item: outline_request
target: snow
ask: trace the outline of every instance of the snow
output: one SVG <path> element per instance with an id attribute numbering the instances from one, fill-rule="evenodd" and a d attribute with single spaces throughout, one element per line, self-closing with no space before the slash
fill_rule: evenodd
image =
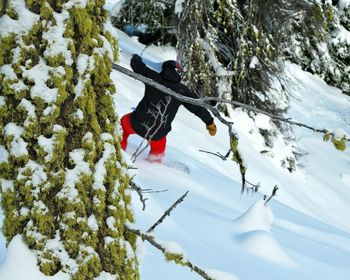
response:
<path id="1" fill-rule="evenodd" d="M 2 191 L 4 194 L 7 190 L 14 191 L 14 185 L 13 181 L 10 180 L 0 179 L 0 185 L 2 189 Z"/>
<path id="2" fill-rule="evenodd" d="M 50 72 L 52 68 L 46 64 L 46 62 L 41 58 L 38 64 L 28 70 L 22 67 L 23 73 L 23 77 L 27 78 L 31 80 L 35 81 L 35 85 L 32 86 L 30 90 L 31 96 L 33 98 L 38 97 L 45 101 L 46 103 L 50 104 L 55 102 L 57 98 L 58 92 L 58 88 L 49 88 L 46 83 L 49 76 L 49 72 Z"/>
<path id="3" fill-rule="evenodd" d="M 9 154 L 5 147 L 1 145 L 0 146 L 0 163 L 3 163 L 8 161 Z"/>
<path id="4" fill-rule="evenodd" d="M 63 9 L 61 13 L 57 13 L 53 11 L 53 15 L 55 20 L 55 26 L 50 22 L 48 26 L 48 30 L 43 33 L 43 37 L 47 42 L 48 46 L 45 48 L 44 57 L 52 57 L 60 55 L 64 55 L 63 56 L 67 65 L 72 65 L 73 61 L 71 52 L 68 47 L 71 40 L 64 38 L 65 27 L 65 23 L 69 18 L 69 12 Z"/>
<path id="5" fill-rule="evenodd" d="M 52 277 L 48 277 L 42 274 L 36 264 L 37 263 L 36 256 L 30 251 L 20 235 L 18 235 L 13 238 L 7 249 L 7 254 L 6 258 L 4 262 L 0 267 L 0 279 L 6 280 L 25 279 L 29 279 L 43 280 L 47 280 L 52 279 Z M 63 272 L 58 272 L 55 278 L 61 280 L 66 280 L 70 279 L 69 275 L 65 275 Z M 19 255 L 18 252 L 22 252 Z"/>
<path id="6" fill-rule="evenodd" d="M 110 158 L 116 153 L 114 146 L 108 143 L 104 143 L 104 149 L 102 157 L 96 164 L 95 166 L 94 177 L 93 189 L 105 191 L 104 183 L 105 177 L 107 174 L 105 166 L 105 162 Z"/>
<path id="7" fill-rule="evenodd" d="M 350 43 L 350 31 L 349 31 L 342 26 L 340 26 L 340 31 L 337 37 L 341 43 L 342 42 L 343 42 L 347 44 L 348 46 Z"/>
<path id="8" fill-rule="evenodd" d="M 240 139 L 239 147 L 248 166 L 247 180 L 261 185 L 258 193 L 241 195 L 240 175 L 237 165 L 229 160 L 223 161 L 217 157 L 197 151 L 203 150 L 226 153 L 229 145 L 227 128 L 216 119 L 218 130 L 216 137 L 210 137 L 201 121 L 183 108 L 180 108 L 167 139 L 166 163 L 177 161 L 186 165 L 190 170 L 190 174 L 168 167 L 164 164 L 151 164 L 146 160 L 148 149 L 135 161 L 135 182 L 144 188 L 162 192 L 143 194 L 147 198 L 145 212 L 136 193 L 132 193 L 136 224 L 128 226 L 145 231 L 188 189 L 189 194 L 155 230 L 152 234 L 166 246 L 170 251 L 185 252 L 186 258 L 203 269 L 214 278 L 220 280 L 291 279 L 348 280 L 350 273 L 350 227 L 348 215 L 350 211 L 350 153 L 349 148 L 343 152 L 338 151 L 329 143 L 322 141 L 322 135 L 300 127 L 294 129 L 298 148 L 304 153 L 295 172 L 291 173 L 281 166 L 281 159 L 289 151 L 282 138 L 277 138 L 269 156 L 260 153 L 267 148 L 257 129 L 270 129 L 272 125 L 269 118 L 260 114 L 254 123 L 242 110 L 235 110 L 232 114 L 232 120 Z M 328 86 L 319 78 L 303 71 L 297 65 L 287 64 L 289 82 L 288 87 L 289 107 L 286 115 L 294 120 L 341 134 L 350 135 L 350 98 L 341 94 L 338 89 Z M 70 279 L 61 273 L 49 278 L 42 275 L 38 270 L 35 257 L 23 242 L 20 236 L 15 236 L 5 252 L 4 239 L 0 239 L 0 272 L 0 279 L 52 279 L 57 280 Z M 137 254 L 141 260 L 141 280 L 196 280 L 202 278 L 189 269 L 164 260 L 163 254 L 146 242 L 138 246 Z M 142 98 L 144 84 L 114 71 L 111 76 L 117 87 L 115 102 L 119 116 L 131 111 Z M 75 165 L 67 174 L 62 192 L 69 197 L 74 197 L 74 189 L 69 189 L 82 174 L 91 172 L 82 150 L 75 150 L 70 156 Z M 128 68 L 132 53 L 141 53 L 145 46 L 119 33 L 122 47 L 119 64 Z M 145 59 L 156 62 L 177 57 L 175 51 L 168 47 L 151 46 L 144 53 Z M 46 176 L 42 168 L 33 162 L 29 162 L 35 185 L 39 185 Z M 140 137 L 131 135 L 128 148 L 123 154 L 131 165 L 130 156 L 142 141 Z M 105 171 L 102 159 L 95 171 L 95 182 L 101 187 Z M 13 124 L 4 129 L 19 138 L 24 131 Z M 266 206 L 263 199 L 265 194 L 269 196 L 275 184 L 279 187 L 277 194 Z M 116 151 L 105 143 L 104 159 Z M 100 273 L 99 280 L 114 279 L 109 273 Z M 90 216 L 88 220 L 89 227 L 96 228 L 94 218 Z M 108 225 L 113 228 L 114 218 L 108 216 Z M 61 245 L 58 240 L 51 245 L 59 249 Z M 100 135 L 104 141 L 108 141 L 109 135 Z M 67 265 L 74 266 L 70 259 L 66 256 Z M 11 190 L 11 183 L 2 183 L 3 187 L 7 185 Z M 91 138 L 91 134 L 86 134 L 86 139 Z"/>
<path id="9" fill-rule="evenodd" d="M 17 77 L 11 65 L 9 64 L 5 64 L 0 67 L 0 73 L 5 75 L 9 78 L 8 79 L 12 80 L 16 80 L 17 78 Z"/>
<path id="10" fill-rule="evenodd" d="M 28 117 L 27 118 L 25 122 L 25 125 L 29 120 L 31 118 L 35 119 L 36 117 L 35 110 L 35 106 L 28 100 L 24 98 L 23 98 L 19 104 L 19 106 L 22 106 L 27 112 Z"/>
<path id="11" fill-rule="evenodd" d="M 349 4 L 350 6 L 350 0 L 339 0 L 339 7 L 342 9 L 346 8 Z"/>
<path id="12" fill-rule="evenodd" d="M 176 0 L 175 3 L 175 14 L 180 15 L 181 15 L 181 14 L 183 10 L 183 5 L 185 2 L 185 0 Z"/>
<path id="13" fill-rule="evenodd" d="M 4 106 L 6 103 L 6 98 L 4 96 L 0 96 L 0 108 Z"/>
<path id="14" fill-rule="evenodd" d="M 88 225 L 91 230 L 96 231 L 98 230 L 98 226 L 96 218 L 92 213 L 88 219 Z"/>
<path id="15" fill-rule="evenodd" d="M 40 165 L 36 162 L 32 160 L 29 160 L 27 164 L 22 168 L 20 168 L 18 174 L 17 178 L 18 180 L 25 179 L 29 176 L 27 176 L 28 170 L 30 170 L 30 181 L 27 183 L 30 184 L 30 182 L 32 187 L 33 187 L 32 193 L 34 196 L 36 192 L 35 188 L 42 186 L 40 185 L 47 181 L 47 175 L 44 170 L 43 166 Z"/>
<path id="16" fill-rule="evenodd" d="M 46 137 L 42 135 L 41 134 L 38 138 L 38 142 L 39 146 L 48 154 L 45 157 L 45 161 L 47 162 L 52 160 L 53 156 L 54 146 L 55 142 L 53 137 L 49 138 Z"/>
<path id="17" fill-rule="evenodd" d="M 107 216 L 106 222 L 109 228 L 114 231 L 118 231 L 118 228 L 114 226 L 115 222 L 115 218 L 112 216 L 108 217 Z"/>
<path id="18" fill-rule="evenodd" d="M 147 195 L 146 210 L 142 211 L 137 195 L 133 193 L 134 209 L 137 223 L 133 227 L 146 230 L 158 219 L 171 204 L 188 189 L 190 194 L 153 233 L 157 240 L 172 240 L 185 252 L 187 258 L 207 271 L 212 271 L 217 279 L 348 279 L 350 256 L 349 251 L 350 229 L 347 214 L 350 210 L 350 173 L 349 169 L 350 151 L 339 152 L 329 143 L 323 142 L 321 135 L 302 128 L 295 128 L 298 148 L 306 153 L 299 161 L 304 166 L 291 173 L 281 167 L 281 160 L 289 148 L 279 136 L 271 152 L 275 157 L 265 156 L 259 152 L 266 149 L 263 138 L 258 134 L 258 129 L 269 129 L 273 127 L 269 117 L 258 113 L 255 123 L 241 110 L 235 110 L 231 117 L 240 138 L 240 148 L 248 165 L 247 178 L 253 183 L 261 182 L 260 193 L 240 196 L 240 176 L 236 164 L 202 153 L 198 149 L 224 153 L 228 147 L 227 128 L 217 121 L 218 131 L 216 137 L 208 137 L 202 122 L 181 107 L 168 137 L 166 162 L 180 161 L 190 168 L 190 175 L 161 165 L 151 164 L 146 161 L 147 151 L 136 160 L 136 182 L 144 187 L 167 192 Z M 337 131 L 348 135 L 350 130 L 350 98 L 340 94 L 339 90 L 328 86 L 320 79 L 305 72 L 295 65 L 286 65 L 290 81 L 288 90 L 290 104 L 287 117 L 320 128 L 326 128 L 333 132 Z M 142 279 L 170 279 L 201 279 L 198 275 L 174 264 L 164 262 L 164 256 L 146 242 L 140 267 Z M 143 96 L 143 84 L 113 71 L 112 78 L 116 81 L 118 92 L 115 99 L 120 116 L 130 111 Z M 122 48 L 120 64 L 127 67 L 132 53 L 141 53 L 143 49 L 139 43 L 120 34 Z M 173 53 L 162 48 L 146 49 L 144 61 L 148 59 L 156 62 L 176 57 Z M 128 154 L 133 154 L 142 139 L 134 135 L 129 138 Z M 276 184 L 279 188 L 277 195 L 265 206 L 262 199 L 263 194 L 269 195 Z"/>
<path id="19" fill-rule="evenodd" d="M 157 240 L 160 245 L 164 248 L 166 253 L 175 254 L 183 255 L 186 259 L 186 255 L 183 249 L 180 245 L 173 241 L 163 241 Z"/>
<path id="20" fill-rule="evenodd" d="M 7 36 L 11 33 L 20 35 L 31 30 L 34 24 L 38 21 L 40 17 L 36 14 L 31 12 L 26 8 L 24 0 L 13 0 L 10 4 L 16 12 L 18 16 L 18 20 L 11 19 L 8 15 L 2 15 L 0 19 L 0 29 L 3 37 Z"/>
<path id="21" fill-rule="evenodd" d="M 253 56 L 249 65 L 249 68 L 254 69 L 260 64 L 258 57 L 254 56 L 254 58 Z"/>
<path id="22" fill-rule="evenodd" d="M 12 136 L 13 138 L 11 144 L 10 154 L 17 158 L 28 155 L 27 147 L 27 143 L 24 141 L 22 137 L 21 137 L 24 132 L 24 128 L 16 125 L 15 123 L 8 123 L 4 128 L 5 135 L 8 136 Z"/>
<path id="23" fill-rule="evenodd" d="M 57 195 L 58 198 L 63 199 L 65 198 L 72 202 L 79 201 L 78 191 L 75 187 L 76 183 L 79 181 L 80 177 L 86 174 L 90 174 L 91 172 L 88 162 L 84 161 L 84 150 L 80 149 L 76 149 L 70 153 L 70 159 L 75 165 L 73 169 L 67 169 L 64 183 L 62 188 Z"/>
<path id="24" fill-rule="evenodd" d="M 88 0 L 72 0 L 68 2 L 63 5 L 64 9 L 68 10 L 72 8 L 73 7 L 85 8 L 88 2 Z"/>

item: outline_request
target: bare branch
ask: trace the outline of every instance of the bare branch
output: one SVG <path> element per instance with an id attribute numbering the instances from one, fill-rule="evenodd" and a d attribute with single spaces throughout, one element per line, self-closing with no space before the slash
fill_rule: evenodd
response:
<path id="1" fill-rule="evenodd" d="M 233 123 L 228 121 L 222 117 L 218 109 L 204 102 L 199 99 L 192 98 L 185 96 L 181 95 L 162 85 L 157 83 L 151 79 L 133 72 L 119 65 L 112 63 L 112 68 L 122 73 L 134 78 L 147 84 L 165 93 L 174 98 L 186 103 L 196 105 L 205 108 L 209 111 L 212 112 L 215 117 L 228 127 L 228 131 L 230 140 L 230 146 L 233 153 L 232 159 L 239 165 L 241 175 L 242 189 L 242 194 L 245 187 L 245 177 L 246 167 L 244 164 L 243 159 L 237 147 L 238 145 L 238 137 L 235 132 L 232 126 Z"/>
<path id="2" fill-rule="evenodd" d="M 147 125 L 149 124 L 143 124 L 147 130 L 147 133 L 134 153 L 131 158 L 132 162 L 135 162 L 138 156 L 143 153 L 144 150 L 150 145 L 150 141 L 151 141 L 162 126 L 166 123 L 167 119 L 167 117 L 165 113 L 166 112 L 171 100 L 169 96 L 166 99 L 167 103 L 160 102 L 156 105 L 152 104 L 154 106 L 155 110 L 149 110 L 148 113 L 152 115 L 154 119 L 153 125 L 149 126 Z M 147 140 L 147 144 L 141 149 L 142 146 L 146 138 Z M 157 125 L 157 121 L 159 123 L 157 127 L 154 127 Z M 164 107 L 162 110 L 162 106 Z M 153 131 L 152 135 L 151 131 Z"/>
<path id="3" fill-rule="evenodd" d="M 165 212 L 157 222 L 149 228 L 146 232 L 149 233 L 153 231 L 156 227 L 162 223 L 167 216 L 170 216 L 171 211 L 175 209 L 177 205 L 181 203 L 187 195 L 189 191 L 188 191 L 183 195 L 167 210 Z"/>
<path id="4" fill-rule="evenodd" d="M 222 117 L 217 109 L 210 105 L 206 103 L 212 101 L 229 104 L 247 109 L 247 110 L 263 114 L 268 116 L 272 118 L 295 126 L 303 127 L 312 131 L 325 134 L 325 133 L 329 133 L 327 129 L 321 129 L 312 127 L 303 123 L 298 122 L 294 121 L 290 118 L 284 118 L 262 110 L 252 106 L 239 102 L 216 97 L 206 97 L 197 99 L 184 96 L 179 94 L 160 84 L 159 84 L 148 78 L 133 72 L 121 66 L 116 64 L 112 64 L 112 68 L 118 71 L 143 82 L 154 87 L 163 92 L 181 101 L 191 104 L 206 108 L 211 112 L 224 124 L 230 127 L 232 123 L 228 122 Z M 350 142 L 350 138 L 347 136 L 346 141 Z M 330 133 L 331 136 L 334 136 L 334 134 Z"/>
<path id="5" fill-rule="evenodd" d="M 125 229 L 130 232 L 142 238 L 142 239 L 147 241 L 153 246 L 162 252 L 166 258 L 169 253 L 160 243 L 155 240 L 153 236 L 142 232 L 138 230 L 132 229 L 125 225 Z M 202 269 L 195 265 L 190 261 L 188 259 L 184 259 L 184 257 L 183 256 L 179 254 L 179 257 L 181 257 L 181 260 L 172 260 L 177 263 L 188 267 L 202 277 L 207 280 L 215 280 L 215 279 L 211 277 Z"/>
<path id="6" fill-rule="evenodd" d="M 154 193 L 160 193 L 169 191 L 167 189 L 163 190 L 159 190 L 147 189 L 142 189 L 142 193 L 147 193 L 145 194 Z"/>
<path id="7" fill-rule="evenodd" d="M 231 151 L 230 149 L 229 151 L 230 152 L 225 155 L 220 154 L 222 153 L 216 152 L 216 153 L 208 151 L 203 150 L 199 150 L 199 152 L 201 152 L 213 155 L 218 157 L 224 161 L 226 161 Z"/>
<path id="8" fill-rule="evenodd" d="M 129 181 L 129 185 L 130 185 L 132 190 L 136 191 L 138 195 L 143 206 L 142 210 L 144 211 L 146 207 L 146 203 L 145 203 L 147 199 L 148 198 L 144 198 L 142 193 L 143 189 L 141 187 L 137 186 L 137 184 L 130 179 Z"/>
<path id="9" fill-rule="evenodd" d="M 249 183 L 250 187 L 247 187 L 247 193 L 248 195 L 249 191 L 251 191 L 253 196 L 253 193 L 258 191 L 260 187 L 260 183 L 254 184 L 248 181 L 246 181 L 248 185 Z"/>
<path id="10" fill-rule="evenodd" d="M 274 187 L 272 191 L 272 193 L 269 198 L 265 201 L 264 205 L 268 205 L 267 204 L 272 198 L 273 197 L 276 195 L 278 189 L 277 185 L 275 186 Z"/>

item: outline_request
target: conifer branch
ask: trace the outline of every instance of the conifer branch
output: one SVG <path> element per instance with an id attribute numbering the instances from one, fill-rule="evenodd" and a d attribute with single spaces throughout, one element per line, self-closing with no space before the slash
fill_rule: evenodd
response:
<path id="1" fill-rule="evenodd" d="M 167 260 L 172 261 L 173 261 L 178 264 L 189 267 L 191 270 L 195 272 L 202 277 L 207 280 L 215 280 L 215 279 L 211 277 L 202 269 L 195 265 L 190 261 L 189 260 L 184 258 L 185 257 L 181 254 L 168 252 L 167 249 L 158 242 L 157 242 L 153 236 L 142 232 L 140 230 L 132 229 L 125 225 L 125 230 L 138 236 L 143 240 L 147 241 L 153 246 L 159 250 L 163 253 Z"/>
<path id="2" fill-rule="evenodd" d="M 170 216 L 171 211 L 175 209 L 178 204 L 182 203 L 185 198 L 187 195 L 189 191 L 188 191 L 183 195 L 174 203 L 173 204 L 170 208 L 165 211 L 165 212 L 158 221 L 147 230 L 146 233 L 149 233 L 153 231 L 156 227 L 162 223 L 167 216 Z"/>

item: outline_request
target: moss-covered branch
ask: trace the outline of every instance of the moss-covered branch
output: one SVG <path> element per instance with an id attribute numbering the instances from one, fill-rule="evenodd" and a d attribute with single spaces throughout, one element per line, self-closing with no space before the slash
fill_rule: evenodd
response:
<path id="1" fill-rule="evenodd" d="M 148 242 L 163 253 L 165 257 L 168 261 L 172 261 L 183 266 L 187 266 L 188 267 L 202 277 L 207 280 L 215 280 L 215 279 L 209 276 L 207 272 L 196 265 L 194 264 L 183 256 L 182 254 L 178 253 L 170 252 L 159 242 L 155 239 L 152 235 L 144 233 L 138 230 L 133 229 L 125 225 L 125 229 L 130 232 L 142 238 L 142 240 L 146 240 Z"/>

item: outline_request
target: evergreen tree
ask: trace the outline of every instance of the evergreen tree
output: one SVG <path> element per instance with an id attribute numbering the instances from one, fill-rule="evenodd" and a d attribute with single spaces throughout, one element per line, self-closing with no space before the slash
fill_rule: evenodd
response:
<path id="1" fill-rule="evenodd" d="M 165 0 L 161 1 L 155 0 L 127 0 L 118 5 L 118 9 L 112 13 L 112 22 L 114 26 L 123 30 L 132 35 L 139 36 L 139 41 L 146 44 L 157 42 L 165 43 L 174 41 L 174 28 L 173 24 L 174 16 L 173 12 L 174 8 L 174 4 L 172 0 L 167 1 Z"/>
<path id="2" fill-rule="evenodd" d="M 287 54 L 292 61 L 300 65 L 305 70 L 318 75 L 329 84 L 339 88 L 346 94 L 350 94 L 350 68 L 349 64 L 350 58 L 350 44 L 347 33 L 349 32 L 349 6 L 342 9 L 333 6 L 331 1 L 315 1 L 309 5 L 309 8 L 304 10 L 292 24 L 293 31 L 291 44 L 285 49 Z"/>
<path id="3" fill-rule="evenodd" d="M 275 16 L 281 9 L 283 1 L 262 1 L 258 0 L 246 1 L 224 0 L 188 0 L 184 6 L 180 17 L 178 49 L 180 60 L 185 64 L 187 71 L 186 79 L 190 87 L 201 96 L 218 96 L 252 105 L 273 112 L 278 112 L 277 103 L 267 96 L 267 91 L 270 87 L 270 81 L 272 76 L 281 72 L 277 65 L 282 51 L 277 47 L 280 41 L 281 27 L 276 31 L 282 20 L 277 20 Z"/>
<path id="4" fill-rule="evenodd" d="M 72 279 L 93 279 L 103 272 L 115 275 L 116 279 L 139 279 L 138 264 L 135 254 L 135 236 L 123 230 L 126 222 L 133 222 L 126 164 L 121 155 L 119 144 L 119 133 L 116 129 L 117 121 L 112 101 L 115 88 L 110 78 L 111 64 L 117 57 L 117 43 L 107 18 L 107 12 L 103 9 L 104 1 L 86 1 L 12 0 L 1 2 L 0 13 L 0 177 L 1 203 L 5 218 L 2 230 L 9 243 L 15 235 L 22 235 L 27 245 L 36 253 L 41 272 L 49 276 L 61 271 L 70 274 Z"/>

